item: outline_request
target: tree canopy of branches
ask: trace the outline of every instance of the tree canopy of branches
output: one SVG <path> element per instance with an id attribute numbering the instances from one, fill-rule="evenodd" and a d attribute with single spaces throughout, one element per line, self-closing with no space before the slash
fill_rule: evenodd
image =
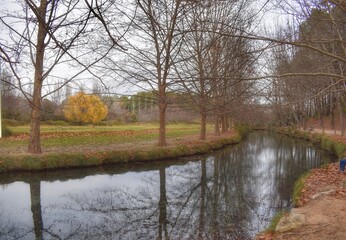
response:
<path id="1" fill-rule="evenodd" d="M 9 4 L 9 8 L 2 9 L 0 13 L 0 26 L 2 33 L 0 40 L 0 58 L 6 68 L 15 78 L 16 82 L 15 87 L 21 91 L 30 103 L 31 107 L 31 117 L 28 153 L 41 153 L 40 130 L 40 124 L 42 108 L 42 99 L 51 93 L 60 89 L 49 90 L 52 84 L 63 77 L 68 79 L 62 87 L 70 81 L 78 79 L 84 73 L 92 74 L 92 66 L 108 54 L 115 48 L 119 46 L 118 40 L 112 35 L 116 33 L 116 27 L 112 33 L 108 28 L 111 22 L 105 12 L 115 2 L 103 1 L 82 1 L 74 0 L 66 1 L 44 0 L 37 1 L 26 0 L 21 2 Z M 101 51 L 98 47 L 99 41 L 105 41 L 98 37 L 107 35 L 111 42 L 110 47 Z"/>
<path id="2" fill-rule="evenodd" d="M 250 12 L 252 1 L 209 1 L 200 1 L 187 18 L 187 24 L 189 29 L 189 33 L 185 37 L 183 48 L 184 61 L 179 62 L 176 67 L 176 70 L 181 79 L 180 83 L 183 87 L 183 91 L 187 91 L 193 109 L 199 113 L 201 117 L 201 128 L 200 139 L 206 139 L 206 125 L 207 115 L 213 114 L 215 117 L 215 133 L 219 134 L 220 124 L 223 132 L 226 132 L 228 128 L 228 117 L 236 105 L 240 106 L 244 103 L 245 95 L 252 86 L 250 81 L 243 81 L 242 79 L 250 76 L 253 72 L 254 54 L 251 53 L 250 41 L 244 37 L 246 31 L 249 31 L 254 19 L 254 15 Z M 233 104 L 236 100 L 237 104 Z"/>
<path id="3" fill-rule="evenodd" d="M 346 52 L 346 34 L 345 30 L 346 22 L 346 15 L 341 3 L 337 1 L 296 1 L 296 4 L 301 7 L 299 14 L 300 20 L 295 32 L 291 31 L 289 45 L 281 45 L 280 49 L 276 47 L 275 56 L 277 65 L 276 70 L 277 75 L 281 76 L 279 79 L 274 81 L 273 90 L 277 115 L 281 115 L 281 122 L 287 122 L 291 121 L 303 127 L 307 127 L 305 122 L 309 117 L 319 116 L 320 120 L 320 126 L 324 129 L 323 116 L 331 115 L 332 128 L 335 124 L 334 114 L 337 106 L 339 111 L 342 135 L 344 131 L 343 122 L 343 113 L 345 92 Z"/>
<path id="4" fill-rule="evenodd" d="M 125 11 L 128 20 L 132 20 L 130 29 L 131 37 L 126 39 L 126 46 L 127 50 L 120 58 L 108 57 L 105 65 L 125 81 L 154 94 L 159 111 L 160 134 L 158 144 L 162 146 L 166 145 L 165 132 L 167 106 L 171 103 L 167 93 L 174 92 L 187 96 L 187 102 L 192 109 L 201 115 L 201 139 L 206 139 L 206 122 L 207 116 L 215 115 L 217 125 L 215 129 L 219 134 L 219 123 L 221 119 L 222 131 L 227 131 L 228 125 L 227 119 L 231 112 L 231 102 L 234 108 L 250 96 L 249 91 L 254 83 L 250 81 L 242 81 L 241 78 L 249 77 L 254 71 L 253 64 L 256 58 L 252 51 L 250 40 L 246 38 L 246 31 L 250 29 L 256 14 L 252 12 L 252 0 L 231 0 L 219 1 L 213 0 L 187 1 L 179 0 L 171 1 L 133 0 L 130 8 Z"/>

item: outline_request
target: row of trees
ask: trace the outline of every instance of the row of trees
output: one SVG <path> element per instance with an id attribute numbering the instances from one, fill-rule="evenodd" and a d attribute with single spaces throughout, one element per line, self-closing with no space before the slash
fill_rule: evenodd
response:
<path id="1" fill-rule="evenodd" d="M 308 1 L 309 5 L 302 4 L 302 1 L 294 1 L 299 7 L 299 12 L 288 9 L 286 10 L 301 17 L 301 18 L 284 31 L 279 31 L 282 40 L 292 43 L 291 45 L 281 45 L 273 50 L 273 59 L 275 59 L 275 67 L 274 71 L 278 78 L 274 78 L 272 84 L 271 93 L 276 118 L 277 122 L 283 124 L 292 123 L 300 127 L 307 128 L 306 121 L 310 118 L 320 118 L 320 127 L 324 129 L 324 123 L 323 119 L 328 115 L 331 120 L 331 127 L 336 130 L 336 115 L 339 115 L 340 128 L 343 136 L 345 130 L 344 123 L 345 102 L 346 44 L 346 12 L 345 3 L 341 1 Z"/>
<path id="2" fill-rule="evenodd" d="M 54 94 L 58 89 L 50 90 L 49 86 L 60 79 L 63 71 L 68 79 L 61 87 L 72 81 L 81 81 L 87 74 L 99 79 L 109 89 L 106 80 L 117 78 L 154 92 L 159 111 L 160 132 L 159 137 L 159 145 L 166 145 L 165 132 L 166 112 L 168 102 L 167 91 L 185 91 L 190 92 L 188 100 L 194 103 L 202 118 L 201 139 L 205 139 L 205 116 L 211 112 L 217 115 L 217 132 L 220 120 L 224 118 L 228 111 L 225 106 L 251 87 L 238 81 L 239 76 L 252 73 L 250 66 L 253 61 L 249 43 L 245 38 L 232 36 L 241 35 L 251 26 L 254 16 L 250 11 L 251 1 L 236 0 L 228 1 L 205 0 L 201 1 L 178 0 L 172 1 L 135 0 L 124 3 L 116 1 L 70 1 L 62 2 L 45 0 L 35 1 L 27 0 L 18 5 L 12 5 L 17 11 L 1 11 L 1 27 L 7 35 L 0 38 L 0 55 L 5 67 L 16 79 L 14 87 L 20 90 L 30 103 L 32 109 L 28 153 L 41 153 L 40 134 L 40 121 L 42 113 L 42 100 L 49 94 Z M 25 91 L 25 84 L 32 84 L 33 92 Z M 223 130 L 227 130 L 227 121 L 223 119 Z M 220 32 L 227 32 L 229 36 L 220 35 Z M 113 54 L 116 49 L 117 55 Z"/>
<path id="3" fill-rule="evenodd" d="M 72 95 L 67 85 L 60 94 L 55 94 L 50 99 L 46 98 L 42 100 L 42 108 L 41 121 L 52 121 L 61 120 L 70 121 L 74 123 L 87 123 L 98 124 L 101 120 L 105 120 L 111 124 L 116 122 L 125 123 L 136 121 L 157 121 L 158 112 L 154 92 L 139 92 L 131 96 L 118 96 L 101 94 L 93 89 L 92 93 L 87 93 L 90 91 L 82 90 Z M 30 121 L 30 107 L 28 101 L 19 93 L 12 89 L 10 85 L 0 82 L 0 86 L 2 90 L 1 103 L 1 113 L 3 118 L 17 121 L 20 123 L 26 123 Z M 168 94 L 170 105 L 168 109 L 168 121 L 187 121 L 191 122 L 196 120 L 196 114 L 192 114 L 189 108 L 184 102 L 185 97 L 179 95 L 172 92 Z M 92 116 L 100 109 L 106 114 L 98 114 L 97 120 L 92 120 Z M 87 115 L 84 120 L 82 115 Z M 104 111 L 105 106 L 108 111 Z"/>
<path id="4" fill-rule="evenodd" d="M 254 74 L 253 66 L 257 56 L 249 40 L 245 37 L 250 30 L 257 14 L 251 12 L 253 0 L 241 1 L 236 0 L 228 1 L 216 1 L 212 0 L 196 1 L 148 1 L 132 1 L 131 10 L 123 11 L 128 20 L 132 20 L 132 36 L 126 39 L 124 46 L 128 49 L 118 60 L 111 57 L 107 58 L 101 69 L 115 73 L 119 79 L 147 89 L 152 89 L 159 111 L 160 132 L 159 137 L 159 145 L 166 145 L 165 134 L 166 115 L 167 107 L 170 102 L 169 93 L 173 91 L 179 93 L 185 97 L 185 102 L 201 116 L 201 130 L 200 139 L 206 139 L 206 121 L 209 114 L 215 116 L 215 133 L 220 135 L 220 128 L 224 133 L 228 128 L 228 117 L 235 106 L 241 106 L 252 100 L 248 98 L 251 89 L 254 85 L 252 81 L 242 82 L 241 78 L 248 77 Z"/>
<path id="5" fill-rule="evenodd" d="M 335 95 L 327 101 L 339 102 L 335 89 L 340 89 L 344 80 L 345 48 L 344 33 L 345 17 L 345 4 L 336 0 L 323 1 L 311 0 L 295 0 L 295 4 L 283 1 L 278 2 L 289 13 L 295 9 L 299 9 L 294 16 L 302 16 L 300 24 L 287 37 L 286 32 L 278 37 L 265 37 L 255 30 L 259 23 L 258 19 L 263 9 L 255 6 L 259 2 L 252 0 L 134 0 L 125 2 L 119 1 L 84 1 L 24 0 L 13 12 L 2 10 L 0 17 L 1 28 L 5 34 L 0 37 L 0 56 L 2 65 L 15 77 L 14 87 L 21 91 L 30 103 L 32 110 L 28 153 L 41 153 L 40 134 L 40 123 L 43 99 L 71 82 L 83 82 L 83 78 L 97 78 L 108 94 L 117 92 L 113 89 L 123 89 L 125 85 L 152 92 L 148 99 L 153 99 L 158 106 L 160 127 L 158 144 L 162 146 L 166 145 L 165 131 L 167 106 L 170 102 L 169 93 L 174 92 L 183 96 L 184 102 L 199 114 L 201 119 L 201 130 L 200 139 L 206 139 L 206 122 L 208 116 L 215 116 L 215 134 L 227 131 L 230 116 L 238 117 L 240 111 L 258 107 L 260 102 L 256 96 L 260 88 L 265 88 L 263 83 L 257 84 L 256 80 L 269 76 L 258 76 L 260 69 L 258 64 L 265 51 L 271 48 L 275 50 L 271 60 L 275 60 L 275 77 L 265 97 L 272 102 L 278 120 L 285 122 L 288 116 L 299 120 L 308 106 L 312 106 L 310 112 L 325 108 L 326 98 L 321 97 L 329 90 Z M 61 81 L 62 75 L 69 80 L 50 91 L 52 85 Z M 32 84 L 34 90 L 30 93 L 24 89 L 27 84 Z M 315 84 L 317 76 L 323 78 L 320 84 Z M 322 100 L 313 102 L 315 96 Z M 308 66 L 303 68 L 302 60 Z"/>

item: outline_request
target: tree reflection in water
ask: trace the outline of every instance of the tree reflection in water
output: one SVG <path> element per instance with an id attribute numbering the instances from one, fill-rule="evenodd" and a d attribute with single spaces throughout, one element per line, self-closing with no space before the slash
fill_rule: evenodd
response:
<path id="1" fill-rule="evenodd" d="M 316 150 L 307 144 L 280 137 L 259 133 L 254 133 L 248 137 L 247 141 L 236 146 L 215 152 L 211 156 L 203 157 L 199 160 L 176 165 L 162 163 L 154 166 L 146 171 L 121 174 L 109 173 L 108 177 L 92 174 L 88 179 L 72 180 L 65 182 L 52 182 L 62 189 L 71 187 L 72 182 L 77 180 L 82 188 L 63 192 L 52 199 L 45 197 L 41 199 L 48 187 L 42 189 L 39 181 L 30 181 L 31 207 L 33 219 L 33 232 L 37 239 L 202 239 L 252 239 L 254 234 L 267 226 L 271 218 L 277 211 L 290 207 L 290 198 L 292 186 L 297 177 L 307 170 L 331 160 L 330 156 Z M 21 229 L 15 224 L 0 219 L 0 229 L 8 232 L 13 231 L 19 233 Z M 119 183 L 119 176 L 127 176 L 128 182 Z M 141 182 L 137 187 L 130 181 Z M 53 187 L 48 181 L 44 184 Z M 22 239 L 29 239 L 24 234 Z"/>

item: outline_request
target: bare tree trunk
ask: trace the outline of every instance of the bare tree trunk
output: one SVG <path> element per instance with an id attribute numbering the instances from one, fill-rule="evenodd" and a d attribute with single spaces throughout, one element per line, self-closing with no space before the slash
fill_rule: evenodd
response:
<path id="1" fill-rule="evenodd" d="M 338 107 L 340 118 L 340 126 L 341 136 L 344 136 L 345 130 L 344 124 L 344 120 L 343 111 L 341 103 L 341 97 L 339 97 L 338 102 Z"/>
<path id="2" fill-rule="evenodd" d="M 40 19 L 38 27 L 37 41 L 36 50 L 36 57 L 34 65 L 35 65 L 34 82 L 34 87 L 33 98 L 31 104 L 32 109 L 31 112 L 31 117 L 30 128 L 29 141 L 28 152 L 31 153 L 38 154 L 42 153 L 41 146 L 40 136 L 41 106 L 41 97 L 43 78 L 43 67 L 45 46 L 45 42 L 44 42 L 47 32 L 45 24 L 45 18 L 47 7 L 47 0 L 41 0 L 38 14 Z"/>
<path id="3" fill-rule="evenodd" d="M 204 84 L 204 80 L 202 80 L 201 83 L 201 91 L 200 108 L 201 121 L 200 130 L 200 140 L 206 140 L 206 125 L 207 119 L 206 102 L 206 98 L 204 93 L 205 91 Z M 200 75 L 204 76 L 204 74 L 203 67 L 199 64 L 200 71 Z"/>
<path id="4" fill-rule="evenodd" d="M 307 128 L 307 121 L 305 116 L 302 121 L 303 121 L 303 129 L 306 130 Z"/>
<path id="5" fill-rule="evenodd" d="M 320 120 L 320 126 L 322 129 L 323 134 L 325 132 L 324 125 L 323 114 L 321 113 L 319 114 Z"/>
<path id="6" fill-rule="evenodd" d="M 220 128 L 219 117 L 217 114 L 215 117 L 215 135 L 219 136 L 220 134 Z"/>
<path id="7" fill-rule="evenodd" d="M 227 118 L 226 114 L 222 114 L 222 118 L 221 119 L 222 123 L 221 130 L 222 133 L 226 133 L 228 128 L 227 122 Z"/>
<path id="8" fill-rule="evenodd" d="M 299 118 L 296 112 L 293 112 L 293 117 L 296 123 L 295 125 L 299 127 L 298 128 L 300 127 L 300 123 Z"/>
<path id="9" fill-rule="evenodd" d="M 31 112 L 30 127 L 29 142 L 28 151 L 29 153 L 38 154 L 42 153 L 41 144 L 40 134 L 41 116 L 41 95 L 42 83 L 39 79 L 39 81 L 35 81 L 34 88 L 33 100 L 31 104 L 31 108 L 32 108 Z"/>
<path id="10" fill-rule="evenodd" d="M 341 136 L 344 136 L 345 134 L 345 133 L 344 118 L 342 109 L 341 108 L 340 115 L 340 126 Z"/>
<path id="11" fill-rule="evenodd" d="M 331 117 L 330 121 L 331 125 L 331 129 L 333 129 L 335 134 L 336 132 L 335 121 L 334 110 L 332 107 L 331 112 Z"/>
<path id="12" fill-rule="evenodd" d="M 200 136 L 200 140 L 206 140 L 206 124 L 207 116 L 205 112 L 202 112 L 201 115 L 201 125 Z"/>
<path id="13" fill-rule="evenodd" d="M 163 86 L 160 86 L 159 93 L 159 97 L 158 95 L 159 101 L 159 140 L 158 145 L 161 146 L 165 146 L 167 145 L 166 138 L 166 110 L 167 106 L 165 90 Z"/>
<path id="14" fill-rule="evenodd" d="M 330 125 L 332 130 L 334 130 L 334 134 L 336 130 L 335 129 L 335 124 L 334 109 L 334 101 L 333 97 L 334 98 L 333 94 L 330 94 L 328 95 L 329 99 L 329 107 L 330 121 Z"/>

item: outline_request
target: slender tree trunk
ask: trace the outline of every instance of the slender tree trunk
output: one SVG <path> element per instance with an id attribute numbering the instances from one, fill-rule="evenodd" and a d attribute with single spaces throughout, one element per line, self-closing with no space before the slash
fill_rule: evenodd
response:
<path id="1" fill-rule="evenodd" d="M 200 136 L 200 140 L 206 140 L 206 122 L 207 116 L 205 112 L 202 112 L 201 115 L 201 125 Z"/>
<path id="2" fill-rule="evenodd" d="M 227 119 L 228 121 L 226 114 L 222 114 L 222 124 L 221 128 L 222 128 L 221 132 L 224 133 L 226 133 L 228 128 Z"/>
<path id="3" fill-rule="evenodd" d="M 31 104 L 31 113 L 30 128 L 29 141 L 28 152 L 31 153 L 38 154 L 42 153 L 41 147 L 40 134 L 41 109 L 41 96 L 43 80 L 43 65 L 44 59 L 45 43 L 44 41 L 47 33 L 45 23 L 45 18 L 47 6 L 47 0 L 41 0 L 38 15 L 39 21 L 37 38 L 36 51 L 35 67 L 34 80 L 34 85 L 33 98 Z"/>
<path id="4" fill-rule="evenodd" d="M 323 115 L 321 112 L 319 116 L 320 116 L 320 126 L 322 129 L 323 134 L 325 132 L 324 125 Z"/>
<path id="5" fill-rule="evenodd" d="M 341 97 L 339 97 L 338 102 L 338 106 L 340 121 L 340 128 L 341 136 L 344 136 L 345 130 L 344 124 L 344 120 L 343 111 L 341 103 Z"/>
<path id="6" fill-rule="evenodd" d="M 344 118 L 343 110 L 341 108 L 340 115 L 340 126 L 341 136 L 344 136 L 345 134 Z"/>
<path id="7" fill-rule="evenodd" d="M 331 129 L 333 129 L 335 134 L 336 132 L 335 122 L 334 109 L 331 113 L 331 117 L 330 121 L 331 125 Z"/>
<path id="8" fill-rule="evenodd" d="M 303 129 L 306 130 L 307 128 L 307 121 L 305 116 L 302 121 L 303 121 Z"/>
<path id="9" fill-rule="evenodd" d="M 159 140 L 158 145 L 161 146 L 165 146 L 167 145 L 166 138 L 166 112 L 167 104 L 166 99 L 165 88 L 162 86 L 160 86 L 159 89 Z"/>
<path id="10" fill-rule="evenodd" d="M 299 117 L 296 112 L 293 112 L 293 117 L 296 123 L 295 125 L 298 126 L 299 129 L 300 125 Z"/>
<path id="11" fill-rule="evenodd" d="M 220 128 L 219 117 L 217 114 L 215 117 L 215 135 L 219 136 L 220 134 Z"/>
<path id="12" fill-rule="evenodd" d="M 330 121 L 331 129 L 335 130 L 334 131 L 335 134 L 336 132 L 335 123 L 334 108 L 334 97 L 332 94 L 330 97 L 330 119 L 331 117 Z"/>

